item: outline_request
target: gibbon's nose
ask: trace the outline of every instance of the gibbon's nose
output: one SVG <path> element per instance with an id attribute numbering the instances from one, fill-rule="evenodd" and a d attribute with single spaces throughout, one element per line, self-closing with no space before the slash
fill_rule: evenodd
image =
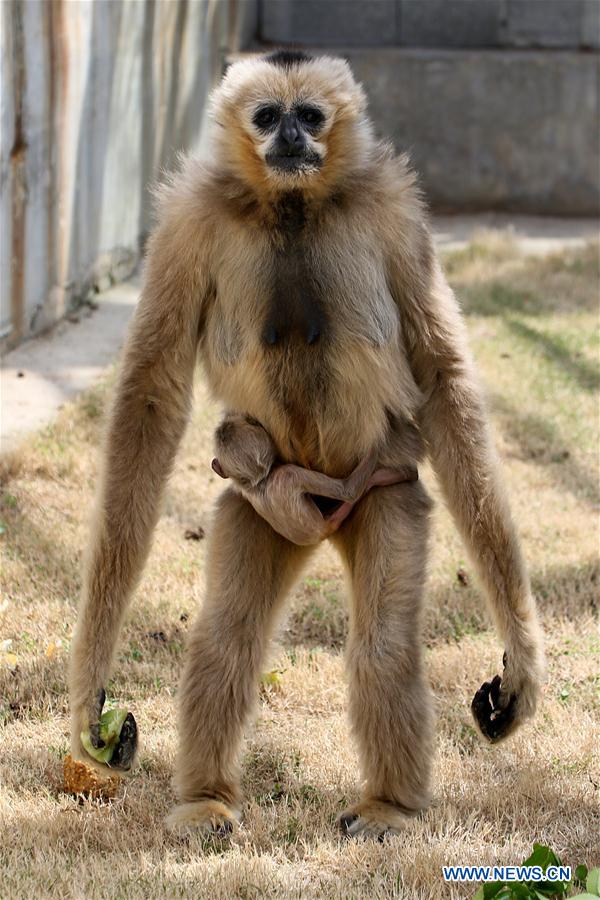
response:
<path id="1" fill-rule="evenodd" d="M 299 152 L 304 150 L 305 143 L 300 131 L 296 116 L 289 114 L 285 114 L 282 119 L 280 130 L 280 135 L 283 143 L 289 155 L 294 155 Z"/>

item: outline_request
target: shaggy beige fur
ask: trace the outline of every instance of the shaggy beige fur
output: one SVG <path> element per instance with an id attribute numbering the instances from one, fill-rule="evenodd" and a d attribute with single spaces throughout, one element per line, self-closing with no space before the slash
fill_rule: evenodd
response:
<path id="1" fill-rule="evenodd" d="M 534 602 L 488 435 L 485 411 L 467 347 L 458 306 L 436 261 L 420 196 L 407 162 L 373 139 L 362 92 L 344 61 L 325 57 L 279 65 L 263 58 L 233 64 L 214 96 L 215 137 L 214 160 L 209 166 L 188 158 L 159 195 L 158 225 L 150 243 L 143 293 L 129 337 L 107 439 L 104 468 L 71 667 L 73 754 L 85 758 L 78 733 L 98 716 L 97 693 L 106 682 L 124 609 L 145 561 L 161 495 L 189 414 L 193 370 L 198 350 L 212 391 L 226 407 L 257 419 L 272 438 L 281 460 L 344 479 L 376 447 L 382 468 L 414 466 L 428 451 L 462 534 L 482 576 L 508 654 L 498 705 L 513 712 L 506 733 L 534 712 L 542 674 L 542 652 Z M 348 834 L 396 831 L 428 802 L 432 736 L 431 702 L 421 659 L 420 625 L 430 502 L 419 482 L 372 489 L 333 537 L 347 564 L 354 594 L 348 655 L 351 717 L 362 759 L 362 799 L 341 818 Z M 189 643 L 180 694 L 180 749 L 175 778 L 181 804 L 169 818 L 172 828 L 230 828 L 240 815 L 238 753 L 269 637 L 282 602 L 310 551 L 279 536 L 239 494 L 226 490 L 217 506 L 210 542 L 206 598 Z M 287 111 L 308 100 L 324 111 L 323 127 L 308 142 L 323 164 L 291 173 L 274 170 L 266 163 L 272 140 L 256 131 L 252 116 L 259 105 L 276 100 Z M 280 285 L 279 303 L 310 288 L 326 325 L 320 340 L 310 345 L 297 338 L 268 347 L 261 336 L 275 284 Z"/>

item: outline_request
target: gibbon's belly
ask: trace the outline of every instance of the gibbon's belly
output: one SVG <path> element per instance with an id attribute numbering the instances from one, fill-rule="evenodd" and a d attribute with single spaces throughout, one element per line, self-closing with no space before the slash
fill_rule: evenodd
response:
<path id="1" fill-rule="evenodd" d="M 344 476 L 384 436 L 391 414 L 409 418 L 416 407 L 418 392 L 408 368 L 403 347 L 398 313 L 380 265 L 364 266 L 365 248 L 356 247 L 356 265 L 343 247 L 346 266 L 324 265 L 297 247 L 283 255 L 252 255 L 246 244 L 235 255 L 238 264 L 235 270 L 227 269 L 207 316 L 201 353 L 211 390 L 230 409 L 252 415 L 271 433 L 283 460 L 322 470 L 334 476 Z"/>
<path id="2" fill-rule="evenodd" d="M 214 353 L 214 345 L 209 339 L 204 344 L 202 356 L 211 389 L 226 407 L 255 417 L 271 434 L 283 460 L 320 470 L 337 477 L 345 477 L 352 469 L 387 432 L 390 411 L 395 417 L 410 418 L 417 402 L 418 391 L 410 375 L 403 365 L 404 359 L 397 337 L 381 348 L 364 340 L 348 337 L 344 340 L 331 334 L 322 336 L 314 343 L 292 339 L 272 345 L 265 343 L 261 329 L 245 343 L 236 359 L 227 364 Z"/>

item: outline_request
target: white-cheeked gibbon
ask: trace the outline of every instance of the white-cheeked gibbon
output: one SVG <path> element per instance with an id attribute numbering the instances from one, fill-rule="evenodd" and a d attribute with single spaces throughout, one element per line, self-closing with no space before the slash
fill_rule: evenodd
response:
<path id="1" fill-rule="evenodd" d="M 336 503 L 352 502 L 352 510 L 322 532 L 307 519 L 310 540 L 294 542 L 294 529 L 272 527 L 252 484 L 236 483 L 218 499 L 208 547 L 206 597 L 189 638 L 179 694 L 179 748 L 174 781 L 180 802 L 167 819 L 172 830 L 230 830 L 241 814 L 239 754 L 269 639 L 284 599 L 319 537 L 329 535 L 348 569 L 352 596 L 347 658 L 350 715 L 364 779 L 360 799 L 339 817 L 346 835 L 377 835 L 402 829 L 429 802 L 433 733 L 432 702 L 423 666 L 421 628 L 430 499 L 413 472 L 427 453 L 484 585 L 505 650 L 503 674 L 482 685 L 471 705 L 482 735 L 493 742 L 506 736 L 535 711 L 543 672 L 542 642 L 529 581 L 502 484 L 459 308 L 436 257 L 416 179 L 407 162 L 374 137 L 363 93 L 344 60 L 287 50 L 234 62 L 212 96 L 214 154 L 208 163 L 188 157 L 158 194 L 158 221 L 149 243 L 142 295 L 129 332 L 107 434 L 94 529 L 87 557 L 84 592 L 71 657 L 72 751 L 90 763 L 79 734 L 88 728 L 94 746 L 100 743 L 98 723 L 123 614 L 146 560 L 163 490 L 190 412 L 194 369 L 199 355 L 209 386 L 234 422 L 241 416 L 259 425 L 268 438 L 263 476 L 274 463 L 312 470 L 317 479 L 295 482 L 296 505 L 282 496 L 281 509 L 301 520 L 300 493 L 307 492 L 324 520 L 336 513 Z M 128 729 L 129 746 L 118 756 L 130 764 L 138 734 Z M 380 485 L 368 480 L 380 472 L 405 473 Z M 342 487 L 329 498 L 327 479 L 339 479 Z M 349 486 L 346 480 L 364 462 L 357 481 Z"/>

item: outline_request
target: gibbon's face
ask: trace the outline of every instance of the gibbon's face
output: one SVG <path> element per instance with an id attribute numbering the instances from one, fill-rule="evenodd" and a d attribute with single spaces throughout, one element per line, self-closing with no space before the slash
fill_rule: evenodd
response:
<path id="1" fill-rule="evenodd" d="M 319 133 L 323 131 L 327 123 L 327 112 L 323 104 L 316 101 L 304 101 L 298 96 L 289 106 L 273 98 L 259 104 L 252 115 L 252 124 L 256 132 L 256 145 L 266 165 L 278 172 L 300 175 L 307 175 L 322 166 L 326 151 L 323 141 L 319 141 Z"/>
<path id="2" fill-rule="evenodd" d="M 213 96 L 213 113 L 217 126 L 218 150 L 237 174 L 258 188 L 288 189 L 319 183 L 331 183 L 360 153 L 370 138 L 370 125 L 363 115 L 365 105 L 364 94 L 353 78 L 347 63 L 340 59 L 325 57 L 312 58 L 294 51 L 279 51 L 269 56 L 244 60 L 231 66 Z"/>

